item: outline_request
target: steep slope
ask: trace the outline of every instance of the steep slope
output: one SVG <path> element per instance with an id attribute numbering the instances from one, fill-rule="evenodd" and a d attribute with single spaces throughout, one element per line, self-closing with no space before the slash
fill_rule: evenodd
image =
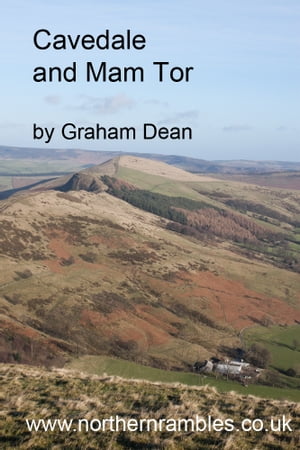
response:
<path id="1" fill-rule="evenodd" d="M 213 354 L 224 355 L 240 345 L 239 332 L 243 327 L 267 320 L 284 325 L 300 321 L 299 300 L 299 278 L 297 274 L 261 261 L 254 264 L 249 258 L 233 253 L 228 246 L 203 239 L 192 239 L 166 229 L 168 220 L 137 208 L 105 192 L 96 193 L 77 189 L 83 187 L 75 185 L 76 190 L 67 192 L 49 191 L 24 193 L 0 203 L 2 237 L 0 242 L 1 266 L 0 282 L 1 334 L 1 352 L 3 361 L 33 362 L 51 365 L 60 364 L 70 355 L 93 354 L 110 354 L 165 368 L 189 368 L 195 360 L 208 357 Z M 94 177 L 96 168 L 88 174 Z"/>
<path id="2" fill-rule="evenodd" d="M 105 186 L 98 177 L 95 177 L 91 175 L 83 173 L 76 173 L 70 177 L 66 183 L 59 186 L 59 190 L 65 192 L 72 191 L 76 191 L 83 190 L 89 192 L 93 192 L 97 193 L 101 192 L 105 190 Z"/>
<path id="3" fill-rule="evenodd" d="M 216 239 L 233 243 L 232 249 L 238 253 L 242 252 L 253 259 L 258 258 L 291 270 L 300 271 L 300 196 L 299 191 L 288 191 L 257 186 L 239 182 L 218 180 L 207 177 L 194 175 L 158 162 L 150 162 L 144 159 L 132 157 L 120 157 L 117 162 L 115 175 L 100 177 L 108 187 L 108 192 L 134 205 L 174 221 L 168 227 L 174 231 L 204 239 Z M 125 182 L 124 186 L 119 185 L 121 181 Z M 129 182 L 131 186 L 125 184 Z"/>
<path id="4" fill-rule="evenodd" d="M 115 158 L 98 165 L 96 165 L 87 169 L 84 169 L 79 172 L 66 175 L 55 178 L 48 181 L 38 183 L 36 186 L 29 186 L 27 190 L 34 191 L 40 191 L 57 190 L 65 192 L 70 191 L 82 190 L 90 192 L 100 192 L 106 190 L 106 186 L 102 183 L 101 178 L 104 175 L 112 176 L 116 174 L 119 162 L 119 157 Z"/>

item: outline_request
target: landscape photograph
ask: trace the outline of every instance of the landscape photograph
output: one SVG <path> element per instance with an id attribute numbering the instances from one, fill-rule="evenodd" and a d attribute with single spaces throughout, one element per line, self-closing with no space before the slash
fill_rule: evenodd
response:
<path id="1" fill-rule="evenodd" d="M 300 447 L 300 214 L 299 97 L 299 29 L 300 9 L 296 0 L 245 1 L 155 2 L 149 4 L 95 1 L 52 3 L 14 0 L 5 6 L 0 34 L 0 53 L 3 66 L 3 100 L 0 116 L 0 447 L 4 449 L 78 449 L 196 450 L 201 449 L 252 450 L 293 450 Z"/>

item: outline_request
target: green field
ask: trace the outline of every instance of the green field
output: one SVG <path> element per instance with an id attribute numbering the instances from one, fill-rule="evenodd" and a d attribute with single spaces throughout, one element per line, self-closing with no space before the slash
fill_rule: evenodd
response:
<path id="1" fill-rule="evenodd" d="M 158 193 L 172 197 L 184 197 L 192 200 L 201 201 L 205 200 L 206 202 L 215 203 L 201 194 L 200 194 L 193 189 L 193 183 L 187 183 L 174 180 L 162 176 L 149 174 L 136 170 L 120 166 L 119 167 L 117 173 L 117 177 L 133 184 L 140 189 L 144 189 L 153 192 Z"/>
<path id="2" fill-rule="evenodd" d="M 9 176 L 42 174 L 46 174 L 56 172 L 71 172 L 81 168 L 77 166 L 71 161 L 58 160 L 48 161 L 17 160 L 0 160 L 0 175 L 3 176 L 9 175 Z"/>
<path id="3" fill-rule="evenodd" d="M 286 399 L 296 401 L 300 401 L 300 391 L 296 389 L 287 389 L 258 385 L 251 385 L 244 387 L 239 383 L 191 373 L 167 371 L 150 367 L 119 359 L 103 356 L 85 356 L 73 360 L 65 367 L 93 374 L 101 375 L 103 374 L 119 376 L 125 378 L 142 379 L 154 382 L 179 383 L 195 386 L 202 386 L 207 385 L 216 387 L 221 392 L 227 392 L 234 391 L 246 395 L 254 395 L 259 397 L 275 399 Z"/>
<path id="4" fill-rule="evenodd" d="M 291 368 L 300 370 L 300 326 L 298 325 L 288 327 L 274 326 L 268 328 L 262 327 L 256 327 L 246 330 L 244 337 L 247 344 L 249 345 L 254 342 L 258 342 L 268 348 L 272 356 L 271 364 L 274 368 L 285 371 Z"/>
<path id="5" fill-rule="evenodd" d="M 0 190 L 2 190 L 11 189 L 12 187 L 11 177 L 9 176 L 0 176 Z"/>

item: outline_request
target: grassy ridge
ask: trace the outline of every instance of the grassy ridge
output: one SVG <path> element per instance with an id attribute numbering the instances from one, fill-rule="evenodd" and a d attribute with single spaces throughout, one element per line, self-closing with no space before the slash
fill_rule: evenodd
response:
<path id="1" fill-rule="evenodd" d="M 199 201 L 203 201 L 207 202 L 207 198 L 203 196 L 194 190 L 192 186 L 188 186 L 188 183 L 182 182 L 175 180 L 169 179 L 165 177 L 157 175 L 148 174 L 137 170 L 119 166 L 116 176 L 121 179 L 133 184 L 140 189 L 144 189 L 153 192 L 158 193 L 172 197 L 184 197 L 188 199 Z M 214 203 L 210 199 L 208 203 Z"/>

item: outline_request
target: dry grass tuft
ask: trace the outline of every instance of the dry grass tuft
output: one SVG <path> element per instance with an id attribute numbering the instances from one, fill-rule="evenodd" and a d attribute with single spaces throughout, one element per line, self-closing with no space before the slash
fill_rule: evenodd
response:
<path id="1" fill-rule="evenodd" d="M 239 432 L 214 431 L 192 432 L 188 430 L 175 431 L 109 432 L 27 432 L 25 419 L 73 419 L 74 423 L 79 419 L 101 419 L 117 415 L 126 419 L 172 419 L 176 420 L 199 417 L 208 418 L 209 414 L 214 419 L 232 419 L 237 427 L 244 418 L 254 419 L 258 417 L 268 422 L 271 417 L 280 418 L 284 415 L 291 420 L 291 425 L 295 431 L 300 427 L 299 404 L 261 399 L 251 396 L 242 396 L 232 393 L 219 393 L 212 387 L 190 387 L 178 384 L 168 384 L 147 382 L 140 380 L 125 380 L 119 377 L 97 376 L 90 376 L 84 373 L 60 369 L 49 371 L 37 368 L 1 364 L 0 368 L 1 388 L 7 394 L 1 396 L 1 433 L 0 438 L 1 448 L 10 449 L 52 448 L 113 449 L 157 449 L 178 450 L 219 449 L 234 450 L 266 449 L 290 450 L 298 448 L 300 441 L 296 432 Z"/>

